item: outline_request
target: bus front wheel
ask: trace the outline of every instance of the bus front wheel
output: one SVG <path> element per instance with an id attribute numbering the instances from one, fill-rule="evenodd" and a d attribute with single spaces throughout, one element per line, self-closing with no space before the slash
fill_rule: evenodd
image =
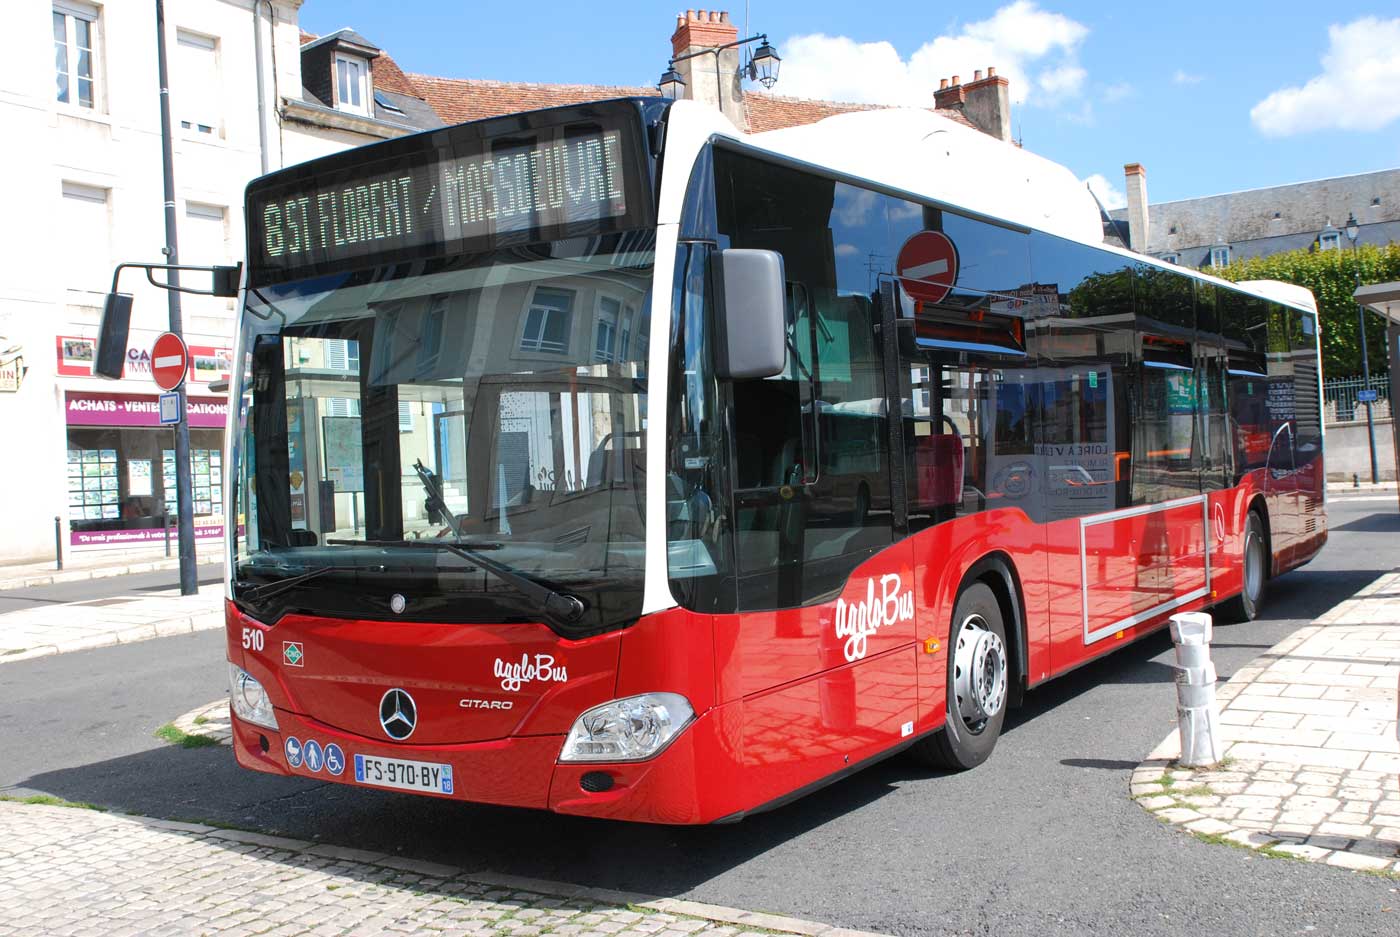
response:
<path id="1" fill-rule="evenodd" d="M 1227 619 L 1236 622 L 1247 622 L 1256 619 L 1263 601 L 1268 576 L 1269 550 L 1262 519 L 1257 510 L 1251 510 L 1248 515 L 1242 560 L 1243 580 L 1241 594 L 1223 603 L 1222 609 Z"/>
<path id="2" fill-rule="evenodd" d="M 935 735 L 919 742 L 914 751 L 926 763 L 957 770 L 966 770 L 981 764 L 991 755 L 1004 722 L 1009 686 L 1010 672 L 1005 629 L 1001 607 L 993 590 L 986 583 L 978 582 L 966 587 L 956 602 L 947 654 L 947 709 L 944 728 Z"/>

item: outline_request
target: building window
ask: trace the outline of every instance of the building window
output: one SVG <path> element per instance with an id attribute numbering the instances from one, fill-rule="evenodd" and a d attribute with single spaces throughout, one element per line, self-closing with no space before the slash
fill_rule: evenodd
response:
<path id="1" fill-rule="evenodd" d="M 1167 263 L 1174 264 L 1180 264 L 1180 256 L 1176 253 L 1167 253 L 1162 255 L 1161 256 L 1161 260 Z"/>
<path id="2" fill-rule="evenodd" d="M 94 56 L 98 10 L 96 6 L 68 1 L 54 4 L 52 12 L 56 76 L 56 98 L 58 102 L 93 109 L 96 105 Z"/>
<path id="3" fill-rule="evenodd" d="M 372 97 L 378 108 L 393 114 L 402 116 L 406 116 L 405 112 L 392 101 L 385 92 L 375 90 Z"/>
<path id="4" fill-rule="evenodd" d="M 112 274 L 109 207 L 108 203 L 109 189 L 65 181 L 62 186 L 62 227 L 67 263 L 68 278 L 67 289 L 105 293 L 110 284 Z"/>
<path id="5" fill-rule="evenodd" d="M 186 201 L 184 229 L 180 233 L 182 262 L 202 265 L 227 263 L 229 257 L 225 219 L 225 208 L 218 206 Z"/>
<path id="6" fill-rule="evenodd" d="M 1318 245 L 1320 250 L 1325 251 L 1340 249 L 1340 233 L 1336 231 L 1326 231 L 1319 235 Z"/>
<path id="7" fill-rule="evenodd" d="M 180 125 L 185 130 L 201 134 L 215 135 L 220 122 L 220 87 L 218 79 L 217 39 L 184 30 L 178 30 L 175 67 L 174 99 Z"/>
<path id="8" fill-rule="evenodd" d="M 1212 267 L 1222 267 L 1226 266 L 1230 263 L 1231 255 L 1231 248 L 1227 245 L 1225 246 L 1216 246 L 1211 248 L 1210 259 L 1210 263 Z"/>
<path id="9" fill-rule="evenodd" d="M 371 98 L 368 85 L 369 68 L 366 60 L 360 58 L 337 54 L 335 58 L 336 73 L 337 103 L 338 109 L 359 114 L 368 115 Z"/>
<path id="10" fill-rule="evenodd" d="M 539 288 L 535 292 L 528 310 L 519 347 L 521 351 L 555 354 L 568 354 L 572 324 L 572 309 L 574 294 L 567 290 Z"/>

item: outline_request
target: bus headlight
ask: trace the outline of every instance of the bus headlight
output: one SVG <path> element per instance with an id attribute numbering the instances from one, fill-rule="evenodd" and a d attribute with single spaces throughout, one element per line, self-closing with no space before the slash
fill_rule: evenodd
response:
<path id="1" fill-rule="evenodd" d="M 229 669 L 231 703 L 234 714 L 241 720 L 276 731 L 278 727 L 271 701 L 261 684 L 251 675 L 230 662 Z"/>
<path id="2" fill-rule="evenodd" d="M 671 693 L 648 693 L 609 702 L 584 712 L 576 721 L 565 741 L 559 760 L 563 762 L 620 762 L 646 760 L 661 752 L 694 718 L 693 708 L 683 696 Z"/>

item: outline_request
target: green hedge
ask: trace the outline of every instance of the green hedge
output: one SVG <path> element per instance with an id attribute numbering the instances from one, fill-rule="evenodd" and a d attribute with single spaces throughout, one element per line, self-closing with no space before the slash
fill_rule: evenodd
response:
<path id="1" fill-rule="evenodd" d="M 1392 243 L 1384 247 L 1363 246 L 1354 251 L 1348 247 L 1332 251 L 1302 250 L 1237 261 L 1220 270 L 1206 270 L 1230 281 L 1273 279 L 1306 287 L 1316 296 L 1321 322 L 1321 342 L 1324 376 L 1328 378 L 1359 376 L 1362 372 L 1357 321 L 1357 306 L 1352 297 L 1359 268 L 1362 284 L 1400 281 L 1400 244 Z M 1388 371 L 1384 320 L 1369 310 L 1366 314 L 1369 363 L 1373 375 Z"/>

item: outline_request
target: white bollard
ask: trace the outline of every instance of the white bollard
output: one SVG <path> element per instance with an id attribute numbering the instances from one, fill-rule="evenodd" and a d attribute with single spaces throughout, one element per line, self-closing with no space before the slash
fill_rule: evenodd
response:
<path id="1" fill-rule="evenodd" d="M 1210 657 L 1210 643 L 1212 635 L 1212 619 L 1208 613 L 1179 613 L 1171 617 L 1170 630 L 1176 653 L 1175 677 L 1178 693 L 1177 711 L 1181 746 L 1180 765 L 1191 767 L 1214 766 L 1222 760 L 1223 752 L 1219 729 L 1219 715 L 1215 692 L 1216 672 Z"/>

